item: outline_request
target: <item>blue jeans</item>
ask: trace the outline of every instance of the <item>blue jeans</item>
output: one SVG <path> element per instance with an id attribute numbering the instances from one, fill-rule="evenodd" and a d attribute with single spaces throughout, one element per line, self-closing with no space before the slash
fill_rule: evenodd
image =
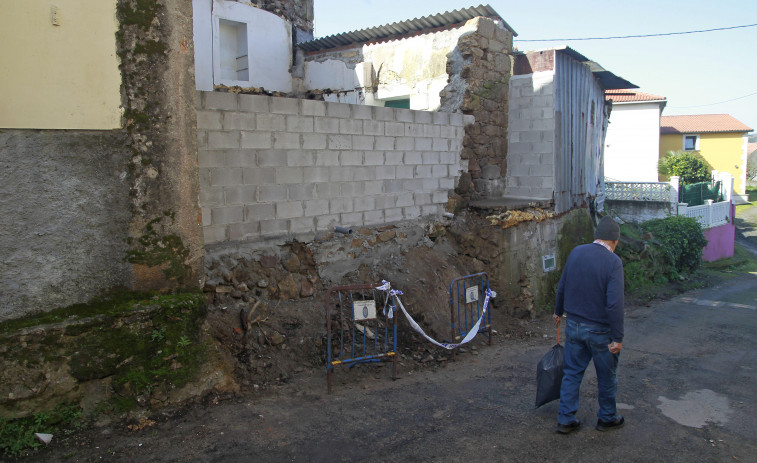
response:
<path id="1" fill-rule="evenodd" d="M 579 405 L 580 387 L 586 369 L 592 358 L 594 363 L 598 382 L 598 395 L 599 409 L 597 413 L 598 420 L 611 421 L 617 417 L 616 401 L 617 385 L 617 369 L 619 354 L 614 354 L 609 351 L 608 346 L 612 341 L 609 327 L 589 324 L 568 319 L 565 330 L 566 342 L 564 352 L 564 375 L 561 385 L 560 401 L 558 423 L 563 424 L 569 424 L 575 421 Z"/>

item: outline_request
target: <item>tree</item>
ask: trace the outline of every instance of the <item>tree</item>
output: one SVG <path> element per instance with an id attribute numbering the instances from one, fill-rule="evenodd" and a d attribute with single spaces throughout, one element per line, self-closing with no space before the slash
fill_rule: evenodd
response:
<path id="1" fill-rule="evenodd" d="M 680 184 L 691 184 L 710 181 L 711 175 L 709 167 L 698 152 L 684 151 L 669 151 L 658 163 L 658 173 L 663 176 L 680 176 Z"/>
<path id="2" fill-rule="evenodd" d="M 755 158 L 749 159 L 748 158 L 747 167 L 747 175 L 746 173 L 747 180 L 753 180 L 757 175 L 757 156 L 753 157 Z"/>

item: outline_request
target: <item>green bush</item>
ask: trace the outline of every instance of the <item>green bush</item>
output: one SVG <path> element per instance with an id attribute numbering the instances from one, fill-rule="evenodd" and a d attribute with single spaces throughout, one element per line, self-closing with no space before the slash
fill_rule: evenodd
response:
<path id="1" fill-rule="evenodd" d="M 644 232 L 639 226 L 632 224 L 623 224 L 621 228 L 621 242 L 615 251 L 624 263 L 625 292 L 630 293 L 665 284 L 678 275 L 670 258 L 665 252 L 660 245 L 648 242 L 644 238 Z"/>
<path id="2" fill-rule="evenodd" d="M 680 184 L 691 184 L 710 181 L 711 177 L 710 170 L 708 165 L 697 152 L 679 151 L 675 152 L 671 151 L 658 161 L 658 173 L 663 176 L 680 176 Z"/>
<path id="3" fill-rule="evenodd" d="M 696 219 L 682 216 L 676 216 L 663 219 L 656 219 L 645 222 L 641 225 L 643 230 L 652 234 L 652 240 L 658 242 L 669 257 L 675 268 L 679 272 L 692 272 L 699 268 L 703 249 L 707 245 L 707 241 L 704 237 L 701 226 Z"/>

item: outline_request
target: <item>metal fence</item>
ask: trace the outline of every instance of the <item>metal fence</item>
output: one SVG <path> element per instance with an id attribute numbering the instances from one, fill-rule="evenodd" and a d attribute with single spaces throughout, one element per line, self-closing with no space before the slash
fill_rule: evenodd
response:
<path id="1" fill-rule="evenodd" d="M 723 197 L 721 185 L 721 181 L 709 181 L 692 184 L 681 185 L 679 192 L 679 202 L 688 204 L 690 207 L 702 205 L 708 200 L 712 200 L 714 202 L 719 202 L 723 201 Z"/>
<path id="2" fill-rule="evenodd" d="M 384 308 L 390 303 L 387 293 L 376 289 L 380 284 L 361 284 L 363 285 L 336 286 L 329 289 L 325 297 L 325 309 L 327 329 L 327 385 L 329 394 L 332 388 L 332 376 L 337 365 L 345 365 L 352 367 L 359 363 L 392 361 L 392 376 L 396 379 L 397 345 L 397 332 L 396 317 L 389 318 L 384 312 Z"/>
<path id="3" fill-rule="evenodd" d="M 453 343 L 463 339 L 474 326 L 482 314 L 486 294 L 489 289 L 489 279 L 486 272 L 479 273 L 458 278 L 452 281 L 450 285 L 450 295 L 449 299 L 451 318 L 451 334 Z M 485 318 L 479 326 L 479 333 L 484 333 L 488 338 L 489 346 L 492 340 L 491 308 L 485 313 Z"/>

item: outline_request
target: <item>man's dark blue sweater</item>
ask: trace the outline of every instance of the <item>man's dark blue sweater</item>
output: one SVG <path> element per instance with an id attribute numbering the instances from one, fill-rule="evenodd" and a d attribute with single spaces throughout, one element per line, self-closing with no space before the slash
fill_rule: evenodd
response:
<path id="1" fill-rule="evenodd" d="M 581 322 L 590 323 L 610 327 L 613 342 L 621 343 L 623 339 L 624 301 L 624 278 L 622 261 L 616 254 L 599 244 L 592 243 L 578 246 L 571 252 L 566 263 L 559 283 L 554 313 L 561 317 L 565 311 L 568 318 Z"/>

